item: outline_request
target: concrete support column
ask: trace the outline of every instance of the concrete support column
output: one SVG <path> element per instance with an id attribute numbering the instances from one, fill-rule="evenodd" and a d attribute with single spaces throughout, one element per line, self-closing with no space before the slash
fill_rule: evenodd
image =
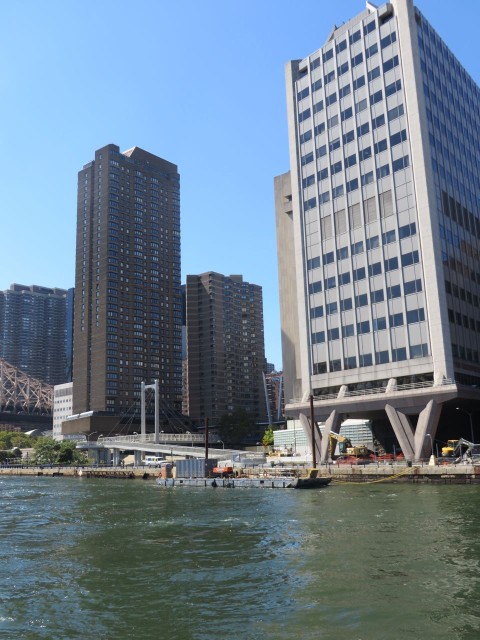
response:
<path id="1" fill-rule="evenodd" d="M 433 445 L 441 413 L 442 405 L 437 403 L 432 398 L 421 412 L 418 419 L 415 435 L 415 460 L 427 457 L 429 453 L 435 456 L 435 451 L 431 450 Z M 430 437 L 426 437 L 428 433 Z"/>
<path id="2" fill-rule="evenodd" d="M 112 451 L 113 457 L 113 466 L 118 466 L 120 462 L 120 450 L 116 448 L 115 447 Z"/>
<path id="3" fill-rule="evenodd" d="M 327 463 L 329 456 L 330 440 L 329 436 L 331 432 L 335 433 L 339 433 L 342 421 L 342 416 L 337 410 L 333 410 L 330 414 L 325 423 L 323 431 L 323 436 L 321 442 L 321 446 L 320 463 Z"/>
<path id="4" fill-rule="evenodd" d="M 413 461 L 415 457 L 414 432 L 409 419 L 407 415 L 389 404 L 384 407 L 388 417 L 406 460 Z"/>
<path id="5" fill-rule="evenodd" d="M 307 440 L 311 448 L 312 438 L 312 429 L 309 417 L 302 413 L 299 413 L 299 418 Z M 317 461 L 321 461 L 321 442 L 322 438 L 317 424 L 315 421 L 314 430 L 313 428 L 314 436 L 315 456 Z M 313 458 L 313 451 L 312 453 L 312 460 Z"/>
<path id="6" fill-rule="evenodd" d="M 390 378 L 388 381 L 386 389 L 386 393 L 390 393 L 394 391 L 396 384 L 396 379 L 394 378 Z"/>
<path id="7" fill-rule="evenodd" d="M 134 462 L 135 466 L 140 466 L 142 462 L 142 452 L 139 450 L 134 450 Z"/>

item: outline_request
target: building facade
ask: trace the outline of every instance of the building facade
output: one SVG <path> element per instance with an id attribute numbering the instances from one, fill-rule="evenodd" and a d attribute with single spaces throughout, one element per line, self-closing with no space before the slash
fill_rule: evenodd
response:
<path id="1" fill-rule="evenodd" d="M 66 380 L 66 302 L 67 291 L 59 288 L 51 288 L 34 285 L 26 286 L 13 283 L 9 289 L 0 293 L 0 357 L 25 373 L 51 385 L 62 383 Z"/>
<path id="2" fill-rule="evenodd" d="M 284 417 L 284 412 L 285 408 L 284 404 L 283 376 L 283 372 L 277 372 L 274 369 L 264 375 L 265 400 L 266 404 L 268 424 L 279 423 Z"/>
<path id="3" fill-rule="evenodd" d="M 285 385 L 290 412 L 306 415 L 305 402 L 311 394 L 315 401 L 315 414 L 328 419 L 327 428 L 338 430 L 342 413 L 327 404 L 333 396 L 346 412 L 384 412 L 407 458 L 419 458 L 429 448 L 429 436 L 435 433 L 442 410 L 453 402 L 478 403 L 473 386 L 480 384 L 480 277 L 478 249 L 480 234 L 480 149 L 477 123 L 480 113 L 480 90 L 411 0 L 394 0 L 377 8 L 368 2 L 364 12 L 332 31 L 324 45 L 306 59 L 289 63 L 286 71 L 291 171 L 275 179 Z M 430 391 L 402 394 L 409 386 Z M 376 394 L 385 396 L 375 404 L 371 399 Z"/>
<path id="4" fill-rule="evenodd" d="M 214 426 L 222 416 L 238 409 L 245 409 L 256 419 L 264 419 L 266 414 L 263 385 L 263 374 L 266 364 L 265 358 L 262 291 L 261 286 L 244 282 L 241 275 L 225 276 L 211 271 L 203 274 L 187 276 L 186 291 L 187 345 L 188 369 L 188 412 L 191 419 L 203 420 L 207 417 Z"/>
<path id="5" fill-rule="evenodd" d="M 182 319 L 180 281 L 180 181 L 177 166 L 137 147 L 121 153 L 118 146 L 111 144 L 96 151 L 95 158 L 78 173 L 77 240 L 74 318 L 73 410 L 75 414 L 92 411 L 120 415 L 134 413 L 140 405 L 141 382 L 151 383 L 159 379 L 161 401 L 176 409 L 181 407 L 182 345 Z"/>
<path id="6" fill-rule="evenodd" d="M 53 392 L 53 438 L 57 440 L 61 440 L 65 438 L 62 434 L 62 424 L 65 419 L 72 415 L 73 405 L 73 384 L 71 381 L 60 385 L 55 385 Z"/>

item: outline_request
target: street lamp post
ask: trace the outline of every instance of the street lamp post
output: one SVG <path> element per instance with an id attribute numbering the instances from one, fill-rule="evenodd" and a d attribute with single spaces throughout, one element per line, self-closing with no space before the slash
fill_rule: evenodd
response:
<path id="1" fill-rule="evenodd" d="M 469 417 L 471 436 L 471 441 L 473 445 L 475 443 L 474 439 L 473 420 L 473 412 L 470 412 L 460 407 L 456 407 L 456 410 L 458 410 L 468 415 Z"/>
<path id="2" fill-rule="evenodd" d="M 219 442 L 222 444 L 222 448 L 224 451 L 225 447 L 225 443 L 221 440 L 217 440 L 217 442 Z"/>

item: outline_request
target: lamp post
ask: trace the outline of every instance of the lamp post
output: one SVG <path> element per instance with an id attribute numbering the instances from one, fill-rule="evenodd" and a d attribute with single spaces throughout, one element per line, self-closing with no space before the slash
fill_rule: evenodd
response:
<path id="1" fill-rule="evenodd" d="M 468 415 L 469 417 L 470 425 L 471 437 L 471 441 L 473 445 L 475 443 L 474 439 L 473 420 L 473 412 L 470 412 L 460 407 L 456 407 L 456 410 L 458 410 Z"/>
<path id="2" fill-rule="evenodd" d="M 433 442 L 431 434 L 427 433 L 426 436 L 427 437 L 429 437 L 431 446 L 431 455 L 435 455 L 434 454 Z"/>
<path id="3" fill-rule="evenodd" d="M 218 443 L 219 441 L 222 445 L 222 449 L 224 450 L 225 449 L 225 445 L 223 441 L 221 440 L 217 440 Z"/>
<path id="4" fill-rule="evenodd" d="M 431 449 L 431 453 L 429 461 L 429 466 L 435 466 L 436 464 L 436 460 L 434 452 L 433 444 L 433 440 L 431 434 L 427 433 L 426 436 L 430 438 Z"/>

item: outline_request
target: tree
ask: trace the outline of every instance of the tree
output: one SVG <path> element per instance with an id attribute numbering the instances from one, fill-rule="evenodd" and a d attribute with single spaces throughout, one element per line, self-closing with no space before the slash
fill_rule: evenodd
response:
<path id="1" fill-rule="evenodd" d="M 22 432 L 0 431 L 0 449 L 11 449 L 15 447 L 22 448 L 32 447 L 36 439 Z"/>
<path id="2" fill-rule="evenodd" d="M 274 435 L 272 425 L 268 425 L 270 426 L 266 429 L 262 439 L 262 443 L 264 447 L 268 447 L 273 445 L 274 443 Z"/>
<path id="3" fill-rule="evenodd" d="M 62 464 L 66 465 L 77 464 L 85 464 L 86 458 L 84 453 L 76 449 L 76 443 L 68 440 L 57 441 L 49 437 L 43 437 L 38 439 L 34 446 L 35 451 L 33 460 L 35 464 Z"/>

